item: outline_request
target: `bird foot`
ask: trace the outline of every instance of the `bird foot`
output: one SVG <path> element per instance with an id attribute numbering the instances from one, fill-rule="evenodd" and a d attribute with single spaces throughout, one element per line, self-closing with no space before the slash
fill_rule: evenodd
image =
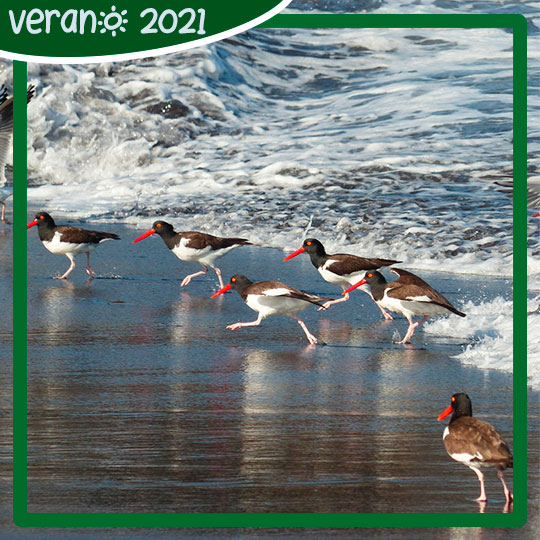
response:
<path id="1" fill-rule="evenodd" d="M 233 323 L 235 324 L 228 325 L 226 328 L 233 331 L 238 329 L 242 327 L 243 325 L 240 323 Z"/>
<path id="2" fill-rule="evenodd" d="M 181 283 L 180 286 L 183 287 L 187 286 L 190 282 L 191 281 L 191 277 L 189 276 L 185 278 L 184 279 Z"/>
<path id="3" fill-rule="evenodd" d="M 86 273 L 92 277 L 95 277 L 95 272 L 89 267 L 86 268 Z"/>
<path id="4" fill-rule="evenodd" d="M 2 219 L 1 221 L 7 225 L 11 225 L 11 222 L 6 218 Z"/>

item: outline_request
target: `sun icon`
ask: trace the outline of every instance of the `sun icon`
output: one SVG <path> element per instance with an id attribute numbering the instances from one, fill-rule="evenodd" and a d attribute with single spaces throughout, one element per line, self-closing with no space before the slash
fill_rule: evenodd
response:
<path id="1" fill-rule="evenodd" d="M 123 17 L 127 14 L 127 10 L 122 10 L 119 14 L 116 10 L 116 7 L 113 5 L 110 13 L 106 14 L 104 12 L 100 12 L 100 16 L 103 17 L 103 21 L 99 21 L 98 24 L 104 27 L 100 31 L 102 34 L 110 30 L 113 37 L 117 36 L 116 35 L 116 30 L 120 30 L 121 32 L 125 32 L 126 30 L 123 24 L 125 24 L 129 21 Z"/>

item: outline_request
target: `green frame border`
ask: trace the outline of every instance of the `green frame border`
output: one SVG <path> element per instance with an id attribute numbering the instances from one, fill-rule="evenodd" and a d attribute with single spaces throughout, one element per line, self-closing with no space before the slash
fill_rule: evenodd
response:
<path id="1" fill-rule="evenodd" d="M 526 256 L 527 218 L 526 203 L 526 144 L 527 84 L 526 19 L 520 15 L 279 15 L 259 26 L 259 28 L 426 28 L 449 29 L 505 28 L 513 30 L 513 177 L 514 181 L 513 234 L 514 250 L 513 271 L 514 317 L 513 321 L 514 337 L 513 411 L 514 483 L 515 502 L 512 514 L 450 513 L 245 513 L 28 513 L 27 506 L 27 296 L 26 290 L 27 264 L 26 201 L 26 103 L 27 67 L 25 62 L 14 62 L 14 115 L 14 171 L 13 286 L 14 291 L 13 326 L 14 365 L 13 372 L 13 518 L 16 525 L 24 527 L 330 527 L 518 527 L 525 524 L 527 517 L 527 423 L 526 309 L 527 289 Z"/>

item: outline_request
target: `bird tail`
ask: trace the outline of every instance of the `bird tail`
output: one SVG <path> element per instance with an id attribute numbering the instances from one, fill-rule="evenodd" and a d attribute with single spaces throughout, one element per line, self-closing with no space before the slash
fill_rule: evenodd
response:
<path id="1" fill-rule="evenodd" d="M 462 312 L 461 312 L 452 306 L 445 306 L 451 311 L 455 314 L 461 317 L 466 317 L 466 314 Z"/>
<path id="2" fill-rule="evenodd" d="M 323 306 L 323 302 L 332 301 L 334 300 L 334 298 L 328 297 L 318 297 L 318 296 L 307 293 L 304 291 L 300 291 L 302 292 L 304 296 L 300 297 L 298 298 L 300 298 L 311 303 L 322 307 Z"/>
<path id="3" fill-rule="evenodd" d="M 101 241 L 107 239 L 121 240 L 120 239 L 120 238 L 117 234 L 108 232 L 101 232 L 100 230 L 99 235 L 99 240 Z"/>
<path id="4" fill-rule="evenodd" d="M 251 245 L 251 242 L 246 239 L 242 238 L 223 238 L 224 247 L 229 247 L 237 245 Z"/>

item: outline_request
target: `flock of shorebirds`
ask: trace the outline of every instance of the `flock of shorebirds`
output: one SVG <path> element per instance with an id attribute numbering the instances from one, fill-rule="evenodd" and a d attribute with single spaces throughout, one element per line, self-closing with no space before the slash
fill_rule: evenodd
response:
<path id="1" fill-rule="evenodd" d="M 389 283 L 378 270 L 401 262 L 378 258 L 365 258 L 350 254 L 327 254 L 321 242 L 314 238 L 305 239 L 302 246 L 283 260 L 287 261 L 305 252 L 324 280 L 340 286 L 344 293 L 337 299 L 318 297 L 277 281 L 252 281 L 242 274 L 233 275 L 225 286 L 215 261 L 236 247 L 251 244 L 245 238 L 225 238 L 199 232 L 175 232 L 172 225 L 164 221 L 156 221 L 148 231 L 132 241 L 136 243 L 153 234 L 159 235 L 170 250 L 182 261 L 199 263 L 202 267 L 200 271 L 186 276 L 180 284 L 185 287 L 195 277 L 205 274 L 209 267 L 215 271 L 221 288 L 211 296 L 215 298 L 231 289 L 236 290 L 246 304 L 259 314 L 256 321 L 232 324 L 226 327 L 231 330 L 249 326 L 258 326 L 266 316 L 279 314 L 294 318 L 301 327 L 310 343 L 317 344 L 318 340 L 310 333 L 305 324 L 296 314 L 311 305 L 316 305 L 319 310 L 326 310 L 332 305 L 349 300 L 349 293 L 358 287 L 370 295 L 386 320 L 392 320 L 391 312 L 402 313 L 410 323 L 406 335 L 399 343 L 408 343 L 418 326 L 434 315 L 449 313 L 464 317 L 448 300 L 419 277 L 403 269 L 392 268 L 398 279 Z M 481 492 L 476 501 L 483 502 L 487 500 L 482 469 L 495 466 L 503 488 L 507 507 L 512 501 L 512 495 L 504 480 L 503 471 L 514 464 L 510 448 L 493 426 L 472 416 L 471 400 L 465 393 L 452 395 L 450 405 L 437 419 L 441 420 L 452 413 L 451 419 L 443 434 L 444 447 L 453 459 L 471 468 L 479 479 Z M 114 233 L 89 230 L 72 226 L 57 225 L 48 212 L 39 212 L 26 228 L 37 226 L 40 239 L 44 247 L 52 253 L 66 256 L 70 262 L 69 269 L 56 279 L 66 279 L 75 267 L 75 256 L 86 253 L 86 272 L 93 278 L 95 274 L 90 265 L 90 251 L 105 241 L 121 239 Z M 11 188 L 4 188 L 6 181 L 4 171 L 13 124 L 13 98 L 8 98 L 5 87 L 0 87 L 0 189 L 1 221 L 9 225 L 5 215 L 5 199 L 11 195 Z M 533 181 L 528 188 L 529 206 L 539 207 L 540 203 L 540 182 Z M 27 103 L 34 96 L 34 86 L 29 86 L 27 94 Z M 500 184 L 503 189 L 511 189 L 511 183 Z M 421 320 L 414 322 L 413 316 L 422 316 Z"/>
<path id="2" fill-rule="evenodd" d="M 390 311 L 401 313 L 410 321 L 408 331 L 401 343 L 407 343 L 413 335 L 416 327 L 432 315 L 451 313 L 464 317 L 448 300 L 417 276 L 405 270 L 393 268 L 399 278 L 389 283 L 377 269 L 398 263 L 389 259 L 365 258 L 349 254 L 327 254 L 322 244 L 314 238 L 306 239 L 302 246 L 284 259 L 289 260 L 305 252 L 309 255 L 313 264 L 325 280 L 340 286 L 343 290 L 342 298 L 336 299 L 318 297 L 277 281 L 265 281 L 253 282 L 241 274 L 233 275 L 227 285 L 223 284 L 221 272 L 215 263 L 218 258 L 237 247 L 250 244 L 245 238 L 223 238 L 199 232 L 175 232 L 172 225 L 164 221 L 156 221 L 150 229 L 132 241 L 136 243 L 154 234 L 159 235 L 167 247 L 181 260 L 200 263 L 203 269 L 184 278 L 180 286 L 187 286 L 193 278 L 205 274 L 210 266 L 216 272 L 221 288 L 211 296 L 214 298 L 234 288 L 247 305 L 259 314 L 256 321 L 230 324 L 227 328 L 233 330 L 248 326 L 257 326 L 268 315 L 280 314 L 296 319 L 312 345 L 318 342 L 296 313 L 312 304 L 324 311 L 336 303 L 347 301 L 352 290 L 360 287 L 371 296 L 386 319 L 391 320 Z M 472 416 L 472 405 L 468 396 L 462 393 L 452 396 L 450 406 L 438 417 L 439 421 L 452 413 L 451 419 L 443 434 L 444 445 L 450 457 L 472 469 L 480 480 L 481 492 L 477 500 L 483 504 L 487 499 L 482 468 L 495 467 L 503 487 L 507 509 L 512 501 L 512 495 L 505 482 L 503 470 L 514 465 L 510 448 L 493 426 Z M 71 226 L 56 225 L 52 217 L 46 212 L 39 212 L 26 228 L 37 226 L 41 243 L 52 253 L 64 255 L 70 260 L 70 267 L 59 279 L 66 279 L 75 267 L 74 258 L 84 252 L 87 258 L 86 272 L 93 277 L 94 272 L 90 265 L 90 250 L 108 240 L 120 240 L 115 233 L 89 230 Z M 413 315 L 424 315 L 420 321 L 412 322 Z"/>
<path id="3" fill-rule="evenodd" d="M 258 313 L 257 320 L 249 322 L 239 322 L 226 327 L 231 330 L 249 326 L 258 326 L 265 317 L 276 314 L 291 317 L 297 321 L 311 344 L 320 343 L 296 314 L 311 305 L 316 305 L 321 310 L 327 310 L 330 306 L 348 300 L 350 291 L 359 288 L 371 296 L 386 320 L 393 320 L 389 311 L 403 314 L 409 322 L 407 333 L 399 343 L 408 343 L 414 334 L 415 329 L 433 315 L 452 313 L 465 318 L 464 313 L 458 310 L 441 294 L 419 277 L 403 269 L 393 268 L 398 277 L 397 281 L 387 282 L 378 269 L 399 263 L 400 261 L 378 258 L 366 258 L 350 254 L 327 254 L 321 242 L 314 238 L 306 239 L 301 247 L 283 260 L 287 261 L 306 252 L 325 281 L 341 286 L 343 293 L 340 299 L 324 298 L 302 291 L 279 281 L 252 281 L 242 274 L 233 275 L 228 284 L 224 285 L 220 271 L 215 261 L 236 247 L 251 244 L 246 238 L 226 238 L 195 231 L 176 232 L 171 224 L 164 221 L 156 221 L 149 230 L 132 241 L 136 243 L 154 234 L 159 235 L 167 247 L 182 261 L 200 263 L 202 270 L 186 276 L 180 286 L 187 286 L 193 278 L 205 274 L 210 266 L 216 273 L 221 288 L 211 296 L 214 298 L 232 289 L 236 290 L 247 305 Z M 71 226 L 57 225 L 52 217 L 46 212 L 39 212 L 26 228 L 37 226 L 40 239 L 45 248 L 55 254 L 65 255 L 70 261 L 70 267 L 58 279 L 67 279 L 75 267 L 75 256 L 85 252 L 87 259 L 86 272 L 93 277 L 95 273 L 90 266 L 90 251 L 105 241 L 120 239 L 115 233 L 89 230 Z M 412 317 L 421 315 L 423 319 L 414 322 Z"/>

